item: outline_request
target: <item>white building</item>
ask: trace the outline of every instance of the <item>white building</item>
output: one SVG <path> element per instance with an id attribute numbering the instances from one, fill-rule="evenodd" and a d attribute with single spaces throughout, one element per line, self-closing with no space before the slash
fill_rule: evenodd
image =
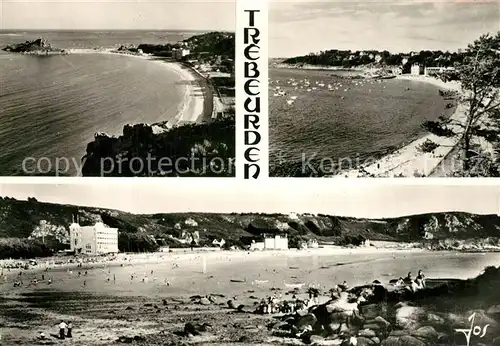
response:
<path id="1" fill-rule="evenodd" d="M 288 240 L 287 236 L 283 237 L 279 235 L 277 235 L 273 237 L 269 236 L 264 236 L 264 241 L 262 242 L 255 242 L 253 241 L 250 247 L 250 250 L 288 250 Z"/>
<path id="2" fill-rule="evenodd" d="M 425 67 L 424 73 L 426 76 L 431 75 L 433 75 L 441 73 L 448 71 L 451 71 L 456 70 L 452 67 Z"/>
<path id="3" fill-rule="evenodd" d="M 173 52 L 173 58 L 176 59 L 181 59 L 186 56 L 190 55 L 190 50 L 185 48 L 181 48 L 177 49 L 174 49 Z"/>
<path id="4" fill-rule="evenodd" d="M 257 250 L 264 250 L 264 242 L 258 242 L 252 241 L 252 242 L 250 246 L 250 250 L 254 251 Z"/>
<path id="5" fill-rule="evenodd" d="M 413 64 L 411 67 L 411 75 L 420 75 L 420 72 L 421 68 L 419 64 Z"/>
<path id="6" fill-rule="evenodd" d="M 273 237 L 264 236 L 264 249 L 267 250 L 287 250 L 288 248 L 288 240 L 287 236 L 283 237 L 279 235 L 276 235 Z"/>
<path id="7" fill-rule="evenodd" d="M 94 226 L 81 226 L 77 223 L 70 224 L 70 246 L 71 250 L 80 253 L 90 255 L 97 255 L 111 253 L 118 253 L 118 229 L 108 227 L 101 222 L 97 222 Z"/>

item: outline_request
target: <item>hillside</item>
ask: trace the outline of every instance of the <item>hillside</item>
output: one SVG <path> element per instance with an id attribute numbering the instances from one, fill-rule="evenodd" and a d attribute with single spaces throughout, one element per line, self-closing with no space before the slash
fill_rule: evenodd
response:
<path id="1" fill-rule="evenodd" d="M 497 238 L 500 234 L 500 218 L 495 215 L 475 215 L 463 213 L 450 213 L 428 214 L 381 220 L 358 219 L 324 215 L 293 214 L 289 215 L 275 214 L 211 214 L 201 213 L 137 215 L 115 210 L 44 203 L 35 200 L 21 201 L 6 197 L 0 200 L 0 244 L 0 257 L 27 257 L 26 252 L 36 248 L 36 253 L 46 254 L 54 250 L 67 248 L 69 225 L 77 214 L 82 225 L 90 225 L 100 220 L 111 227 L 116 227 L 120 230 L 119 243 L 120 251 L 151 251 L 162 245 L 169 245 L 173 247 L 189 247 L 185 240 L 195 233 L 199 234 L 199 245 L 209 245 L 214 240 L 224 238 L 228 245 L 244 245 L 264 234 L 288 234 L 292 246 L 297 245 L 298 241 L 314 238 L 324 242 L 333 242 L 340 245 L 359 245 L 364 239 L 409 242 L 420 241 L 430 237 L 435 244 L 442 244 L 451 239 L 455 241 L 493 237 L 498 244 Z M 45 243 L 41 244 L 42 234 Z"/>
<path id="2" fill-rule="evenodd" d="M 191 52 L 191 54 L 205 53 L 211 56 L 224 56 L 234 58 L 235 54 L 235 34 L 226 32 L 211 32 L 203 34 L 195 35 L 182 41 Z M 172 49 L 180 47 L 178 43 L 152 44 L 143 43 L 136 48 L 132 48 L 132 51 L 137 51 L 137 49 L 141 49 L 145 53 L 159 55 L 168 55 L 167 53 L 172 51 Z"/>
<path id="3" fill-rule="evenodd" d="M 199 53 L 206 52 L 212 55 L 217 55 L 233 57 L 235 56 L 235 34 L 227 32 L 211 32 L 205 34 L 193 36 L 183 41 L 187 43 L 188 47 L 191 51 L 195 53 Z"/>

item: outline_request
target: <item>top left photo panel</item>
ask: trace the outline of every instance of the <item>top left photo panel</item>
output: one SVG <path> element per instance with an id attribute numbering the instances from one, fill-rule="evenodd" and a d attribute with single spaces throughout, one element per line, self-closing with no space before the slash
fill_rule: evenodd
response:
<path id="1" fill-rule="evenodd" d="M 236 17 L 236 1 L 199 0 L 195 1 L 95 1 L 3 0 L 0 9 L 0 152 L 0 176 L 185 177 L 235 177 L 235 79 L 234 74 Z"/>

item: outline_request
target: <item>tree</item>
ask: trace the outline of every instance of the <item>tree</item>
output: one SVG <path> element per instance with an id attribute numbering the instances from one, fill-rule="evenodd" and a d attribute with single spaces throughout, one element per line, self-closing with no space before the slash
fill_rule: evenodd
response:
<path id="1" fill-rule="evenodd" d="M 464 106 L 465 116 L 462 121 L 448 120 L 437 122 L 427 122 L 424 126 L 430 131 L 436 134 L 447 132 L 460 137 L 459 143 L 462 154 L 462 168 L 464 172 L 470 174 L 472 157 L 476 154 L 472 150 L 472 140 L 474 136 L 484 137 L 492 134 L 483 127 L 498 113 L 500 105 L 499 95 L 500 79 L 500 31 L 494 36 L 488 34 L 483 36 L 468 46 L 461 62 L 456 62 L 454 70 L 442 74 L 441 78 L 445 81 L 458 80 L 461 85 L 463 91 L 459 101 Z"/>

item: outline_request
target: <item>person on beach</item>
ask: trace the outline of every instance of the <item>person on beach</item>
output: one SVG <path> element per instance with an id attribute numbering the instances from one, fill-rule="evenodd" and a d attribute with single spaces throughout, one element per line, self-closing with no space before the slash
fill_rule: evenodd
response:
<path id="1" fill-rule="evenodd" d="M 404 280 L 405 284 L 411 284 L 413 282 L 413 278 L 411 272 L 408 272 L 407 276 Z"/>
<path id="2" fill-rule="evenodd" d="M 66 336 L 69 338 L 72 338 L 72 322 L 69 322 L 67 326 L 67 332 Z"/>
<path id="3" fill-rule="evenodd" d="M 59 338 L 61 339 L 65 339 L 65 332 L 67 325 L 64 321 L 61 321 L 59 324 Z"/>
<path id="4" fill-rule="evenodd" d="M 421 281 L 422 287 L 423 288 L 427 287 L 426 286 L 425 280 L 425 276 L 422 271 L 423 270 L 419 270 L 418 273 L 417 279 L 419 279 Z"/>
<path id="5" fill-rule="evenodd" d="M 46 275 L 42 274 L 42 279 L 40 280 L 44 281 L 45 280 L 45 276 Z"/>
<path id="6" fill-rule="evenodd" d="M 412 291 L 415 292 L 424 288 L 423 284 L 423 280 L 419 277 L 417 277 L 412 284 Z"/>
<path id="7" fill-rule="evenodd" d="M 397 281 L 395 285 L 395 286 L 400 287 L 405 285 L 404 280 L 401 276 Z"/>

